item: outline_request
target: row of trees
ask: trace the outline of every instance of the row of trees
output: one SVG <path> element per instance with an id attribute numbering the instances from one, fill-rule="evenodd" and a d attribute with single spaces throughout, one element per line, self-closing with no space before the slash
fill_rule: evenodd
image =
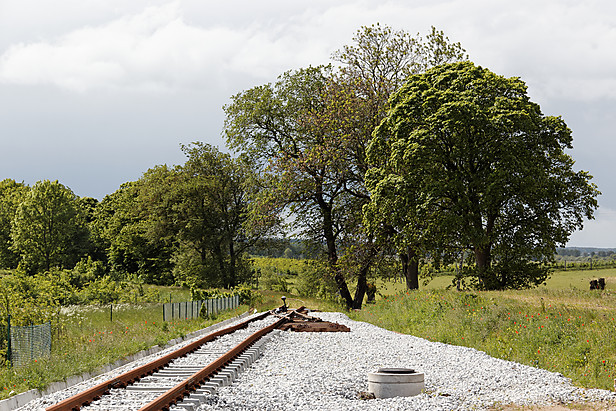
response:
<path id="1" fill-rule="evenodd" d="M 20 263 L 28 270 L 48 269 L 52 265 L 68 266 L 87 254 L 111 272 L 139 273 L 146 282 L 162 283 L 181 282 L 199 286 L 232 286 L 246 280 L 250 272 L 245 253 L 261 239 L 273 236 L 284 221 L 294 233 L 312 243 L 311 253 L 321 253 L 326 263 L 315 283 L 334 283 L 340 297 L 349 308 L 360 308 L 371 277 L 398 264 L 410 289 L 418 288 L 419 262 L 429 259 L 432 266 L 466 259 L 458 275 L 471 279 L 477 287 L 496 289 L 533 286 L 545 280 L 548 272 L 535 262 L 553 258 L 557 246 L 564 245 L 572 231 L 582 227 L 583 218 L 592 218 L 598 192 L 587 172 L 573 170 L 573 159 L 564 151 L 572 146 L 571 132 L 560 117 L 543 116 L 538 105 L 529 100 L 525 84 L 519 78 L 505 78 L 469 62 L 463 48 L 435 29 L 426 37 L 375 25 L 359 29 L 352 43 L 332 55 L 335 65 L 311 67 L 283 73 L 275 83 L 253 87 L 234 96 L 225 108 L 224 134 L 229 147 L 239 155 L 236 159 L 200 142 L 182 147 L 188 161 L 177 167 L 157 166 L 147 171 L 139 181 L 127 183 L 99 203 L 91 199 L 80 199 L 56 182 L 41 182 L 30 188 L 11 181 L 4 181 L 0 223 L 11 228 L 3 232 L 0 254 L 4 267 Z M 61 220 L 65 224 L 61 234 L 55 233 Z M 50 230 L 38 230 L 37 219 Z"/>
<path id="2" fill-rule="evenodd" d="M 139 181 L 124 184 L 115 192 L 107 196 L 100 202 L 91 198 L 79 198 L 68 188 L 56 181 L 39 181 L 31 187 L 7 179 L 0 183 L 0 220 L 2 237 L 0 244 L 0 268 L 20 267 L 30 273 L 48 271 L 51 267 L 72 268 L 83 259 L 89 259 L 89 267 L 95 276 L 137 274 L 146 282 L 158 284 L 182 283 L 197 287 L 232 287 L 248 279 L 250 272 L 244 251 L 273 227 L 270 223 L 249 224 L 248 204 L 250 187 L 255 187 L 255 177 L 246 163 L 205 144 L 196 143 L 181 147 L 187 157 L 186 164 L 177 167 L 157 166 L 147 171 Z"/>

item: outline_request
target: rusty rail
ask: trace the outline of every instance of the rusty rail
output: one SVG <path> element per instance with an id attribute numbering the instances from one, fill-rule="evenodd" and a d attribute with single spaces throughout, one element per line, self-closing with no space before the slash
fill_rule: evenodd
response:
<path id="1" fill-rule="evenodd" d="M 81 406 L 90 404 L 91 402 L 99 399 L 113 388 L 123 388 L 160 369 L 173 360 L 196 350 L 202 345 L 222 335 L 228 334 L 245 327 L 251 322 L 259 320 L 264 318 L 270 314 L 268 311 L 257 316 L 233 326 L 222 329 L 209 334 L 175 351 L 149 363 L 122 374 L 119 376 L 101 383 L 91 388 L 66 399 L 57 404 L 46 408 L 46 411 L 57 411 L 78 410 Z"/>
<path id="2" fill-rule="evenodd" d="M 140 409 L 139 411 L 148 411 L 167 410 L 173 405 L 183 400 L 183 398 L 197 389 L 209 379 L 217 372 L 232 361 L 250 347 L 256 341 L 266 334 L 277 328 L 288 320 L 285 316 L 276 322 L 254 333 L 247 338 L 235 347 L 201 370 L 194 374 L 186 380 L 172 388 L 155 400 Z"/>

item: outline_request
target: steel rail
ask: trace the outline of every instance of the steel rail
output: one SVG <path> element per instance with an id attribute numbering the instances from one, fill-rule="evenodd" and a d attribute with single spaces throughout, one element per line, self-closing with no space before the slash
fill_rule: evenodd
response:
<path id="1" fill-rule="evenodd" d="M 273 323 L 259 330 L 251 335 L 239 344 L 205 367 L 174 387 L 169 390 L 152 402 L 139 409 L 139 411 L 150 411 L 167 410 L 177 403 L 182 401 L 184 397 L 197 389 L 211 378 L 218 371 L 231 362 L 245 351 L 260 338 L 278 327 L 288 321 L 288 318 L 284 317 Z"/>
<path id="2" fill-rule="evenodd" d="M 251 322 L 263 319 L 271 313 L 265 312 L 250 319 L 237 324 L 211 333 L 175 351 L 149 363 L 122 374 L 119 376 L 101 383 L 93 387 L 75 395 L 47 408 L 46 411 L 59 411 L 78 410 L 81 406 L 88 405 L 93 401 L 100 399 L 101 396 L 107 394 L 111 388 L 123 388 L 149 375 L 162 368 L 170 362 L 189 353 L 196 351 L 202 345 L 220 336 L 232 333 L 239 329 L 244 328 Z"/>

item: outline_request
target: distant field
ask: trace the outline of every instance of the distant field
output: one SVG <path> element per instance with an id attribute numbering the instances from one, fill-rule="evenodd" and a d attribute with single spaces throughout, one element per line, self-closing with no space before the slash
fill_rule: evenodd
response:
<path id="1" fill-rule="evenodd" d="M 537 289 L 564 290 L 574 289 L 581 290 L 589 290 L 589 281 L 593 279 L 606 278 L 606 290 L 616 291 L 616 268 L 607 268 L 609 269 L 556 271 L 554 271 L 544 285 L 540 285 Z M 396 294 L 406 289 L 406 284 L 398 280 L 397 282 L 391 281 L 377 281 L 378 292 L 384 296 Z M 424 285 L 424 281 L 420 279 L 420 289 L 429 290 L 444 289 L 452 284 L 453 276 L 439 276 L 432 279 L 428 284 Z"/>

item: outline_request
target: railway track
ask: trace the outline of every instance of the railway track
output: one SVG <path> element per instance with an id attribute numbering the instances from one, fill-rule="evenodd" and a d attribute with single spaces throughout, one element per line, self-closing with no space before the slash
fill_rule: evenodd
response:
<path id="1" fill-rule="evenodd" d="M 165 356 L 99 384 L 47 408 L 47 411 L 88 410 L 96 411 L 129 410 L 162 410 L 177 411 L 194 410 L 221 386 L 229 384 L 261 355 L 261 347 L 273 333 L 283 330 L 316 332 L 331 331 L 349 331 L 346 327 L 326 322 L 306 315 L 306 310 L 302 307 L 296 310 L 289 310 L 284 306 L 276 310 L 260 314 L 245 321 L 209 334 Z"/>

